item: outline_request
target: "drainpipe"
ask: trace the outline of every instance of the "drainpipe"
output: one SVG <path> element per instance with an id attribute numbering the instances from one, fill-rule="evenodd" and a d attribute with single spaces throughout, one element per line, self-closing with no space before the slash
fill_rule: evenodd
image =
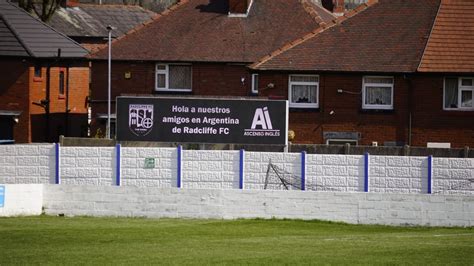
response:
<path id="1" fill-rule="evenodd" d="M 46 96 L 45 100 L 42 100 L 41 103 L 44 106 L 46 119 L 45 124 L 45 139 L 48 143 L 50 140 L 50 94 L 51 74 L 51 64 L 53 63 L 49 63 L 47 67 L 46 76 Z"/>
<path id="2" fill-rule="evenodd" d="M 69 106 L 69 72 L 70 68 L 68 64 L 66 67 L 66 88 L 65 110 L 65 131 L 64 133 L 66 137 L 69 136 L 69 111 L 70 113 Z"/>
<path id="3" fill-rule="evenodd" d="M 404 77 L 407 82 L 409 92 L 408 93 L 408 145 L 411 146 L 412 144 L 412 134 L 413 114 L 413 87 L 411 77 L 407 74 L 405 74 Z"/>

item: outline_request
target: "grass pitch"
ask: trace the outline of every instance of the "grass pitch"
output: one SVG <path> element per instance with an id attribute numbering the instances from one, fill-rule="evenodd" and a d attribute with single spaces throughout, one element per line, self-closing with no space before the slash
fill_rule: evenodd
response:
<path id="1" fill-rule="evenodd" d="M 367 226 L 340 224 L 316 221 L 270 220 L 236 220 L 232 221 L 216 220 L 148 219 L 100 218 L 77 217 L 73 218 L 40 216 L 40 217 L 0 218 L 0 265 L 27 264 L 172 264 L 180 265 L 225 264 L 291 265 L 300 264 L 445 264 L 474 265 L 474 228 L 439 228 Z"/>

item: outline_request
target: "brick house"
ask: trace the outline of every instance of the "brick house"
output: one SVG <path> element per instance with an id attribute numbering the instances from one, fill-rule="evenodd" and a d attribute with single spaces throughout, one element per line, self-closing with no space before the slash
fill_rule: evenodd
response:
<path id="1" fill-rule="evenodd" d="M 474 146 L 474 52 L 474 2 L 463 0 L 422 0 L 416 1 L 380 0 L 371 1 L 338 19 L 334 26 L 325 28 L 300 41 L 275 52 L 251 66 L 260 77 L 259 95 L 287 98 L 290 102 L 290 129 L 296 132 L 295 142 L 306 143 L 349 143 L 365 145 L 399 145 L 457 147 Z"/>
<path id="2" fill-rule="evenodd" d="M 251 74 L 247 66 L 291 41 L 308 34 L 335 19 L 330 12 L 308 0 L 182 0 L 142 27 L 114 41 L 112 48 L 112 97 L 129 94 L 142 95 L 195 95 L 218 96 L 258 96 L 257 85 L 258 81 L 257 76 Z M 92 55 L 92 78 L 91 91 L 92 121 L 92 135 L 100 128 L 104 132 L 106 114 L 107 102 L 107 56 L 107 48 Z"/>
<path id="3" fill-rule="evenodd" d="M 87 132 L 87 107 L 86 103 L 89 87 L 89 71 L 86 59 L 87 51 L 78 44 L 36 19 L 13 4 L 4 0 L 0 0 L 0 68 L 2 72 L 0 76 L 0 143 L 9 143 L 48 142 L 57 141 L 59 135 L 74 136 L 85 136 Z"/>

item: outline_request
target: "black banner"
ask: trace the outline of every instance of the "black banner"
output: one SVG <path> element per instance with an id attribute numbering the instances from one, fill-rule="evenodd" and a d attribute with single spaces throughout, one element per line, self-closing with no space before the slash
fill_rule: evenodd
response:
<path id="1" fill-rule="evenodd" d="M 116 136 L 118 141 L 144 141 L 210 143 L 241 144 L 264 144 L 287 145 L 288 111 L 288 105 L 287 101 L 239 99 L 233 100 L 195 98 L 129 97 L 117 97 L 117 107 Z"/>

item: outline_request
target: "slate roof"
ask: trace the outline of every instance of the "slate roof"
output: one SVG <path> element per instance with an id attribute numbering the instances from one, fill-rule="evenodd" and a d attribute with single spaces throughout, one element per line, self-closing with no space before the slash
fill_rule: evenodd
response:
<path id="1" fill-rule="evenodd" d="M 57 57 L 58 53 L 58 48 L 61 49 L 61 58 L 82 58 L 86 56 L 88 52 L 77 43 L 38 20 L 19 8 L 15 5 L 4 0 L 0 0 L 0 56 L 26 56 L 38 58 L 48 58 Z"/>
<path id="2" fill-rule="evenodd" d="M 117 37 L 123 35 L 137 26 L 153 18 L 156 14 L 139 6 L 129 5 L 105 5 L 79 4 L 78 6 L 70 7 L 59 7 L 52 19 L 47 23 L 51 26 L 69 37 L 99 37 L 103 38 L 108 36 L 107 26 L 111 25 L 115 28 L 112 32 L 113 37 Z"/>
<path id="3" fill-rule="evenodd" d="M 419 72 L 445 72 L 474 73 L 474 1 L 470 0 L 442 0 L 441 6 L 437 17 L 429 40 L 419 68 Z"/>
<path id="4" fill-rule="evenodd" d="M 269 57 L 262 58 L 259 62 L 251 66 L 260 70 L 321 71 L 354 72 L 394 72 L 399 73 L 416 72 L 429 36 L 440 4 L 440 0 L 419 0 L 415 1 L 399 0 L 380 0 L 378 1 L 370 1 L 341 17 L 336 25 L 316 32 L 302 41 L 298 40 L 293 44 L 276 51 Z"/>
<path id="5" fill-rule="evenodd" d="M 334 19 L 332 15 L 306 0 L 254 0 L 249 13 L 247 17 L 228 17 L 228 2 L 224 0 L 183 0 L 156 18 L 150 23 L 120 38 L 113 43 L 112 50 L 112 57 L 116 60 L 136 60 L 206 62 L 239 62 L 250 63 L 267 54 L 288 42 L 307 34 L 319 26 L 319 24 Z M 92 58 L 101 59 L 107 59 L 107 51 L 104 49 L 92 55 Z"/>

